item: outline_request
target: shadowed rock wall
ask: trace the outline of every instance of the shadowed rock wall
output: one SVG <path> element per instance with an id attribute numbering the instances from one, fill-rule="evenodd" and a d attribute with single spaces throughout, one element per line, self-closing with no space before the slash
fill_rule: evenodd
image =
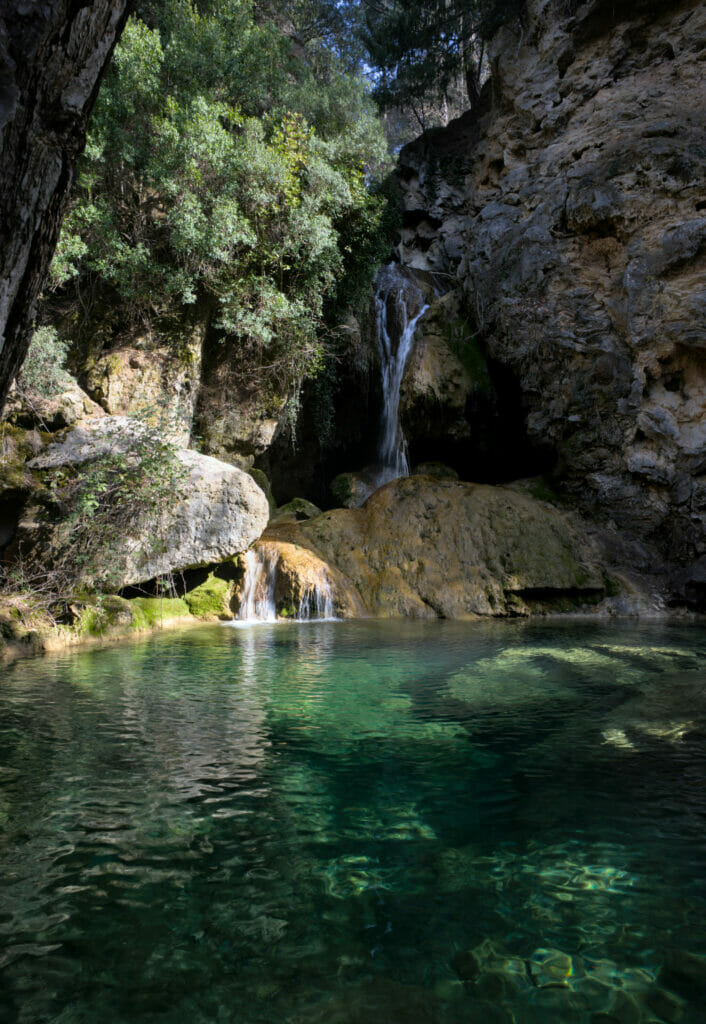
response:
<path id="1" fill-rule="evenodd" d="M 676 4 L 591 2 L 578 6 L 558 0 L 530 0 L 522 27 L 502 30 L 491 46 L 492 78 L 478 112 L 422 137 L 402 151 L 399 168 L 406 213 L 400 253 L 405 264 L 446 275 L 463 290 L 466 307 L 473 311 L 481 344 L 519 382 L 530 438 L 554 448 L 557 473 L 567 491 L 585 510 L 600 513 L 657 545 L 668 559 L 686 564 L 706 554 L 706 193 L 706 8 L 692 0 Z"/>

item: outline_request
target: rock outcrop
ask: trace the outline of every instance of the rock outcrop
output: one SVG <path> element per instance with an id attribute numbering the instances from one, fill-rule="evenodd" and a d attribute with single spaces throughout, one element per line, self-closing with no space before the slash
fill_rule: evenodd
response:
<path id="1" fill-rule="evenodd" d="M 175 449 L 173 456 L 180 471 L 178 493 L 168 494 L 158 507 L 137 519 L 116 549 L 110 552 L 111 586 L 118 587 L 140 583 L 170 573 L 220 562 L 246 549 L 264 531 L 269 515 L 269 505 L 263 492 L 249 475 L 234 467 L 190 449 Z M 53 443 L 26 464 L 29 469 L 50 474 L 70 467 L 85 466 L 107 456 L 122 455 L 128 465 L 134 456 L 136 444 L 144 439 L 145 426 L 127 418 L 107 416 L 83 421 L 59 443 Z M 30 501 L 20 520 L 13 543 L 16 552 L 22 552 L 23 557 L 49 567 L 56 563 L 63 536 L 61 519 L 57 523 L 39 492 L 37 501 Z"/>
<path id="2" fill-rule="evenodd" d="M 527 613 L 532 606 L 572 607 L 602 596 L 605 584 L 598 553 L 569 515 L 516 490 L 419 476 L 397 479 L 379 490 L 360 509 L 336 509 L 302 523 L 270 526 L 265 538 L 294 544 L 315 554 L 353 586 L 369 613 L 380 616 L 466 618 L 478 615 L 500 616 Z"/>
<path id="3" fill-rule="evenodd" d="M 528 0 L 522 24 L 502 30 L 491 46 L 492 77 L 477 110 L 405 147 L 399 160 L 406 221 L 399 253 L 405 265 L 451 275 L 464 294 L 486 353 L 512 373 L 520 388 L 530 437 L 553 450 L 556 472 L 565 489 L 584 510 L 605 516 L 655 544 L 669 560 L 686 565 L 706 552 L 706 118 L 703 83 L 706 54 L 706 10 L 694 0 L 665 5 L 651 0 L 630 4 L 593 0 L 570 8 L 556 0 Z"/>
<path id="4" fill-rule="evenodd" d="M 159 423 L 162 430 L 173 442 L 187 447 L 190 443 L 196 400 L 199 389 L 204 328 L 202 323 L 181 339 L 178 345 L 155 345 L 149 338 L 135 338 L 132 345 L 115 349 L 101 355 L 91 362 L 86 372 L 86 389 L 94 400 L 110 415 L 137 416 L 150 422 Z"/>

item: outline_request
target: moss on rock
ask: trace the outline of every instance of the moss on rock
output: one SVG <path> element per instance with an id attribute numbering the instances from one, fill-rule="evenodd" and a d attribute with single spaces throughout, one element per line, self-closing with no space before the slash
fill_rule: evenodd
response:
<path id="1" fill-rule="evenodd" d="M 134 629 L 149 629 L 156 628 L 170 620 L 176 620 L 190 617 L 190 609 L 184 598 L 149 597 L 130 598 L 129 603 L 133 613 Z"/>
<path id="2" fill-rule="evenodd" d="M 232 583 L 210 573 L 206 580 L 200 585 L 184 595 L 184 601 L 191 615 L 200 619 L 214 619 L 227 620 L 232 618 L 231 601 L 233 589 Z"/>

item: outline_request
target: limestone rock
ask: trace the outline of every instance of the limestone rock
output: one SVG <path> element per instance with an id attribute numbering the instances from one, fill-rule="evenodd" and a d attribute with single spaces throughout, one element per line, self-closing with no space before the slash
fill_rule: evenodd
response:
<path id="1" fill-rule="evenodd" d="M 19 395 L 15 389 L 11 389 L 4 413 L 4 420 L 26 429 L 38 428 L 45 431 L 53 432 L 73 426 L 81 419 L 87 416 L 103 416 L 103 410 L 79 386 L 77 382 L 69 378 L 63 391 L 50 397 L 32 396 L 31 402 Z"/>
<path id="2" fill-rule="evenodd" d="M 136 416 L 158 425 L 176 444 L 189 445 L 196 399 L 198 393 L 204 328 L 201 324 L 175 346 L 155 345 L 149 338 L 135 338 L 132 345 L 115 349 L 100 356 L 90 367 L 86 376 L 86 387 L 93 399 L 110 415 Z"/>
<path id="3" fill-rule="evenodd" d="M 303 498 L 295 498 L 290 501 L 276 510 L 271 517 L 271 523 L 296 522 L 311 519 L 321 514 L 321 509 L 317 506 Z"/>
<path id="4" fill-rule="evenodd" d="M 342 473 L 335 477 L 330 485 L 331 494 L 338 505 L 345 508 L 357 508 L 363 504 L 376 488 L 376 482 L 372 471 L 363 471 L 356 473 L 350 472 Z"/>
<path id="5" fill-rule="evenodd" d="M 266 536 L 294 542 L 309 549 L 347 578 L 371 614 L 385 616 L 466 618 L 482 615 L 526 614 L 535 599 L 567 598 L 575 603 L 602 594 L 604 583 L 597 555 L 570 516 L 526 495 L 504 488 L 414 476 L 393 481 L 376 492 L 361 509 L 336 509 L 306 522 L 270 528 Z"/>
<path id="6" fill-rule="evenodd" d="M 470 437 L 471 425 L 466 414 L 469 401 L 475 392 L 491 390 L 492 386 L 482 355 L 477 351 L 470 326 L 460 314 L 460 293 L 452 291 L 434 300 L 417 328 L 413 350 L 406 368 L 400 392 L 400 415 L 408 442 L 413 446 L 419 442 L 459 440 Z M 465 355 L 477 354 L 476 366 Z"/>
<path id="7" fill-rule="evenodd" d="M 706 553 L 706 506 L 703 482 L 706 441 L 706 279 L 704 275 L 706 149 L 706 105 L 702 102 L 706 11 L 697 0 L 612 6 L 595 0 L 580 5 L 571 18 L 558 0 L 528 0 L 522 25 L 503 27 L 490 48 L 492 79 L 477 110 L 407 146 L 399 157 L 405 223 L 400 248 L 401 262 L 456 279 L 488 355 L 518 382 L 529 435 L 539 444 L 551 446 L 564 488 L 585 511 L 602 513 L 656 545 L 670 559 L 685 564 Z"/>
<path id="8" fill-rule="evenodd" d="M 269 508 L 265 495 L 251 477 L 234 467 L 189 449 L 177 449 L 174 455 L 185 471 L 179 494 L 174 494 L 167 506 L 140 522 L 118 552 L 112 553 L 113 585 L 122 586 L 139 583 L 167 573 L 222 561 L 244 550 L 261 534 L 267 523 Z M 53 444 L 27 464 L 34 470 L 53 470 L 85 464 L 106 455 L 121 453 L 129 458 L 146 427 L 125 417 L 107 417 L 86 421 L 69 433 L 61 443 Z M 20 522 L 15 543 L 23 549 L 35 547 L 47 521 L 36 507 L 30 507 Z M 46 553 L 43 558 L 44 565 L 51 565 L 51 559 Z"/>
<path id="9" fill-rule="evenodd" d="M 326 614 L 325 606 L 329 605 L 329 614 L 341 618 L 365 617 L 366 609 L 355 590 L 338 569 L 327 563 L 308 547 L 281 539 L 276 528 L 268 530 L 264 537 L 254 545 L 253 551 L 268 571 L 263 574 L 262 585 L 272 587 L 271 598 L 278 618 L 320 618 Z M 244 575 L 236 586 L 233 603 L 236 613 L 242 608 L 245 580 Z M 286 529 L 286 524 L 280 524 L 280 531 Z"/>

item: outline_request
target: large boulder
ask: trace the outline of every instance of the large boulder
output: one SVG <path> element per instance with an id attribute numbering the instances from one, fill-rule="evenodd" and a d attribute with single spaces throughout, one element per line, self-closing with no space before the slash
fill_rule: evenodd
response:
<path id="1" fill-rule="evenodd" d="M 604 589 L 604 578 L 597 552 L 570 515 L 517 490 L 417 476 L 394 480 L 371 496 L 361 509 L 335 509 L 307 522 L 270 527 L 265 537 L 293 543 L 310 550 L 352 584 L 370 613 L 383 616 L 466 618 L 478 615 L 500 616 L 525 613 L 537 602 L 566 608 L 599 597 Z"/>
<path id="2" fill-rule="evenodd" d="M 704 183 L 706 179 L 706 109 L 703 86 L 706 9 L 698 0 L 642 0 L 633 4 L 589 0 L 568 10 L 561 0 L 528 0 L 521 23 L 503 28 L 490 47 L 492 79 L 477 110 L 405 147 L 399 158 L 405 222 L 400 253 L 403 263 L 446 275 L 461 288 L 487 353 L 518 382 L 529 434 L 539 444 L 551 446 L 564 487 L 585 510 L 603 514 L 657 545 L 668 558 L 685 564 L 706 553 L 706 388 L 704 381 L 706 314 Z"/>
<path id="3" fill-rule="evenodd" d="M 130 529 L 106 555 L 110 562 L 110 582 L 113 587 L 132 585 L 174 572 L 220 562 L 246 549 L 264 530 L 270 513 L 267 498 L 251 477 L 237 468 L 191 450 L 174 448 L 167 454 L 176 467 L 172 478 L 178 481 L 175 489 L 146 514 L 131 522 Z M 62 442 L 49 445 L 47 449 L 26 464 L 32 471 L 42 471 L 46 484 L 69 467 L 80 467 L 119 455 L 129 467 L 150 440 L 149 428 L 127 417 L 107 417 L 85 421 L 69 433 Z M 53 509 L 39 500 L 29 504 L 19 524 L 14 542 L 15 550 L 50 568 L 65 541 L 61 519 L 56 520 Z"/>

